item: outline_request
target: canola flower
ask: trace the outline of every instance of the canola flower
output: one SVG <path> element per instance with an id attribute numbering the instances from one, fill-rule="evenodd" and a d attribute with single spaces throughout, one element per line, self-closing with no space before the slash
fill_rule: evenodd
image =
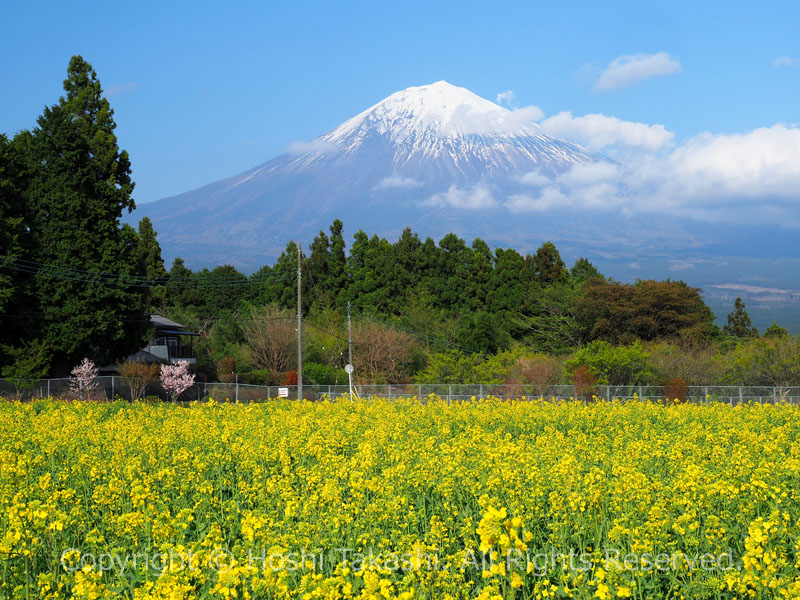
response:
<path id="1" fill-rule="evenodd" d="M 0 402 L 0 598 L 160 599 L 219 598 L 373 599 L 686 598 L 799 598 L 800 590 L 800 409 L 790 406 L 659 405 L 639 402 L 555 403 L 490 398 L 461 403 L 425 400 L 292 402 L 277 401 L 248 405 L 207 403 L 188 406 L 112 403 Z"/>

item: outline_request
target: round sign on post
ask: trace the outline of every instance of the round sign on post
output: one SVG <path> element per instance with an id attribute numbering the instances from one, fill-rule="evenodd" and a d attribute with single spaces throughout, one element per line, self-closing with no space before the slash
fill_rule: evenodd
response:
<path id="1" fill-rule="evenodd" d="M 345 371 L 348 375 L 349 395 L 351 402 L 353 398 L 353 389 L 352 374 L 354 370 L 352 364 L 347 363 L 345 367 Z"/>

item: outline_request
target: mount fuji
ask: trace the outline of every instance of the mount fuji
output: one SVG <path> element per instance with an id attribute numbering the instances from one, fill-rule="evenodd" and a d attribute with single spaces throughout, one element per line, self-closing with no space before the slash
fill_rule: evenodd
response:
<path id="1" fill-rule="evenodd" d="M 348 235 L 360 229 L 392 239 L 408 226 L 421 235 L 430 235 L 437 240 L 450 231 L 468 239 L 480 236 L 491 245 L 511 245 L 523 251 L 547 239 L 569 237 L 595 237 L 591 224 L 563 218 L 552 215 L 515 215 L 500 207 L 503 200 L 530 189 L 530 180 L 567 173 L 577 165 L 615 164 L 609 159 L 571 142 L 542 135 L 529 108 L 513 111 L 478 96 L 468 90 L 443 81 L 399 91 L 310 142 L 291 145 L 287 152 L 240 174 L 173 197 L 140 205 L 133 217 L 149 216 L 155 225 L 166 259 L 181 255 L 189 265 L 211 266 L 226 263 L 252 270 L 276 258 L 290 239 L 309 241 L 336 218 L 343 220 Z"/>
<path id="2" fill-rule="evenodd" d="M 533 252 L 543 241 L 552 240 L 568 262 L 584 255 L 605 273 L 620 279 L 679 277 L 691 285 L 742 283 L 796 288 L 800 277 L 794 233 L 746 224 L 716 224 L 660 213 L 631 212 L 603 197 L 603 179 L 626 167 L 572 142 L 544 135 L 535 121 L 543 116 L 535 106 L 512 111 L 460 87 L 442 82 L 400 90 L 314 140 L 291 145 L 285 153 L 240 174 L 173 197 L 139 205 L 130 221 L 149 215 L 157 231 L 166 262 L 180 255 L 191 268 L 231 264 L 249 273 L 275 261 L 291 239 L 309 244 L 320 230 L 326 231 L 335 218 L 343 221 L 347 241 L 358 229 L 395 241 L 405 227 L 437 241 L 451 231 L 468 242 L 479 236 L 491 246 L 510 247 L 520 252 Z M 566 181 L 581 192 L 581 181 L 596 181 L 599 198 L 587 195 L 578 209 L 568 193 L 547 195 L 545 182 Z"/>

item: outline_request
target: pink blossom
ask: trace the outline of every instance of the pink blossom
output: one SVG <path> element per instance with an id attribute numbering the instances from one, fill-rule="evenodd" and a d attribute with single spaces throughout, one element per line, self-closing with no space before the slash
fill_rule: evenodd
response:
<path id="1" fill-rule="evenodd" d="M 71 370 L 70 387 L 70 392 L 80 398 L 81 400 L 88 399 L 89 393 L 97 387 L 96 379 L 98 375 L 98 371 L 94 363 L 86 357 L 82 362 Z"/>
<path id="2" fill-rule="evenodd" d="M 186 361 L 179 361 L 175 364 L 169 365 L 162 365 L 160 373 L 160 382 L 165 391 L 169 394 L 171 401 L 174 402 L 179 398 L 181 394 L 191 387 L 195 381 L 195 375 L 189 371 L 189 363 Z"/>

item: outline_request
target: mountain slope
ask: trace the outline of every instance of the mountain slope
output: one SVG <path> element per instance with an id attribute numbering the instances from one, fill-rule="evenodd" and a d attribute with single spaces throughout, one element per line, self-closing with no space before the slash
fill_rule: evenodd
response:
<path id="1" fill-rule="evenodd" d="M 527 236 L 533 222 L 543 224 L 547 219 L 529 217 L 521 219 L 504 211 L 488 211 L 504 198 L 525 191 L 524 177 L 561 174 L 580 164 L 604 163 L 609 161 L 570 142 L 547 137 L 526 122 L 524 111 L 511 111 L 444 81 L 429 85 L 409 88 L 394 94 L 309 143 L 295 145 L 290 151 L 240 174 L 174 197 L 139 206 L 134 218 L 148 215 L 154 222 L 166 257 L 183 256 L 189 264 L 215 265 L 227 261 L 243 268 L 255 268 L 276 258 L 289 239 L 309 239 L 336 218 L 343 219 L 349 234 L 361 227 L 370 233 L 393 236 L 409 225 L 422 234 L 440 237 L 451 230 L 467 238 L 481 236 L 491 243 L 512 244 Z"/>

